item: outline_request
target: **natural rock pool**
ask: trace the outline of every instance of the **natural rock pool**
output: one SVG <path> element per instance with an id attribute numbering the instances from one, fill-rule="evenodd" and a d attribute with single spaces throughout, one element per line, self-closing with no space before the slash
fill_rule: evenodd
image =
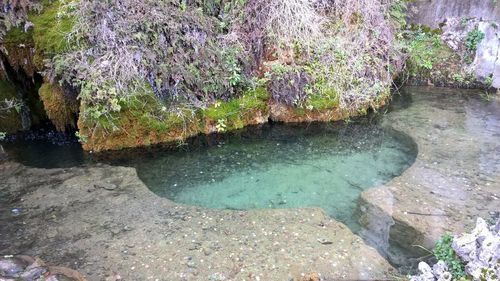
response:
<path id="1" fill-rule="evenodd" d="M 161 279 L 167 274 L 176 280 L 258 280 L 298 280 L 302 274 L 313 271 L 320 272 L 327 279 L 392 279 L 395 273 L 393 266 L 405 265 L 410 257 L 419 260 L 428 254 L 413 245 L 431 248 L 439 236 L 447 232 L 458 233 L 473 225 L 477 217 L 498 220 L 500 207 L 500 102 L 476 91 L 468 91 L 409 87 L 402 96 L 396 95 L 387 112 L 347 122 L 330 124 L 290 125 L 271 124 L 228 134 L 197 138 L 175 148 L 152 148 L 97 155 L 83 153 L 77 144 L 68 144 L 62 147 L 39 141 L 3 143 L 12 160 L 25 165 L 51 169 L 36 169 L 9 162 L 0 165 L 0 254 L 23 253 L 79 270 L 92 280 L 102 280 L 104 276 L 121 276 L 129 280 Z"/>
<path id="2" fill-rule="evenodd" d="M 168 198 L 175 202 L 217 209 L 241 210 L 271 208 L 321 207 L 332 217 L 348 225 L 353 229 L 357 229 L 357 221 L 353 216 L 356 206 L 356 201 L 362 191 L 370 187 L 381 185 L 399 175 L 413 163 L 417 154 L 416 144 L 407 135 L 391 129 L 381 127 L 379 118 L 363 118 L 349 123 L 296 125 L 274 124 L 248 128 L 238 132 L 195 139 L 188 144 L 174 149 L 158 148 L 135 150 L 92 157 L 83 153 L 77 144 L 68 144 L 61 147 L 44 142 L 24 142 L 22 146 L 18 144 L 5 146 L 11 155 L 25 165 L 49 168 L 75 166 L 95 161 L 135 167 L 141 180 L 157 195 Z"/>
<path id="3" fill-rule="evenodd" d="M 215 145 L 199 147 L 194 151 L 190 150 L 173 153 L 161 152 L 142 159 L 141 164 L 136 166 L 139 176 L 154 193 L 177 202 L 211 208 L 240 210 L 244 209 L 321 207 L 332 217 L 355 228 L 356 222 L 353 214 L 358 196 L 364 189 L 383 184 L 398 175 L 412 164 L 416 156 L 416 144 L 404 134 L 391 130 L 384 130 L 366 120 L 356 124 L 331 126 L 325 125 L 297 126 L 273 125 L 224 137 L 215 141 Z"/>

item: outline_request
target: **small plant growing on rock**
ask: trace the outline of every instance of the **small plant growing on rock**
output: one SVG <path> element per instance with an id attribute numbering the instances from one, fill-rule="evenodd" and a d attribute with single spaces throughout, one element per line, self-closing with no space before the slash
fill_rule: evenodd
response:
<path id="1" fill-rule="evenodd" d="M 218 132 L 225 132 L 227 127 L 226 122 L 226 120 L 224 119 L 218 119 L 217 122 L 216 128 Z"/>
<path id="2" fill-rule="evenodd" d="M 493 74 L 488 75 L 485 79 L 484 82 L 484 83 L 488 88 L 492 86 L 493 82 Z"/>
<path id="3" fill-rule="evenodd" d="M 468 32 L 467 36 L 465 40 L 465 44 L 466 48 L 470 51 L 476 51 L 479 44 L 484 38 L 485 36 L 485 34 L 476 27 L 476 28 L 469 32 Z"/>
<path id="4" fill-rule="evenodd" d="M 445 234 L 437 242 L 434 250 L 434 254 L 437 259 L 444 261 L 448 265 L 449 269 L 452 274 L 454 279 L 459 279 L 465 277 L 464 265 L 457 256 L 455 252 L 452 247 L 453 237 L 449 234 Z"/>

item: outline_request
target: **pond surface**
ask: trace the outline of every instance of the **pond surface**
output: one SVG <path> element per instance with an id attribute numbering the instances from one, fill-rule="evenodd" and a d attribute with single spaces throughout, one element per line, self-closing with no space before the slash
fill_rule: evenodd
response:
<path id="1" fill-rule="evenodd" d="M 60 146 L 46 141 L 34 140 L 19 141 L 5 145 L 10 156 L 26 165 L 46 168 L 75 166 L 93 162 L 102 162 L 135 167 L 141 180 L 156 194 L 176 202 L 210 208 L 244 210 L 250 209 L 275 208 L 321 207 L 331 216 L 353 228 L 358 227 L 353 215 L 359 194 L 367 188 L 383 184 L 400 174 L 414 162 L 417 152 L 416 144 L 407 136 L 394 130 L 380 128 L 379 119 L 366 117 L 348 123 L 295 125 L 269 124 L 259 127 L 251 127 L 235 133 L 195 138 L 188 144 L 175 148 L 159 148 L 128 150 L 124 152 L 102 154 L 92 157 L 82 151 L 78 144 L 71 143 Z"/>
<path id="2" fill-rule="evenodd" d="M 136 166 L 139 176 L 153 192 L 176 202 L 218 209 L 238 209 L 321 207 L 331 216 L 353 227 L 356 223 L 352 216 L 359 194 L 367 188 L 380 185 L 399 175 L 413 163 L 417 152 L 415 144 L 406 136 L 395 131 L 381 129 L 377 125 L 365 123 L 347 125 L 333 126 L 316 124 L 308 127 L 300 126 L 272 125 L 221 138 L 214 146 L 199 148 L 195 151 L 184 151 L 173 153 L 160 153 L 143 160 L 141 165 Z"/>

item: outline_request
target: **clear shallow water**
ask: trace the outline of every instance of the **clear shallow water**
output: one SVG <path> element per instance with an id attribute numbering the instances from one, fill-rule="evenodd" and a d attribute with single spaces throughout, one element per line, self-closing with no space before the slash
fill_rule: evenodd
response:
<path id="1" fill-rule="evenodd" d="M 269 124 L 259 127 L 251 127 L 235 133 L 202 137 L 191 140 L 188 145 L 172 148 L 156 148 L 129 150 L 92 156 L 84 153 L 78 145 L 73 143 L 60 146 L 44 141 L 27 141 L 12 143 L 5 146 L 11 157 L 27 165 L 47 168 L 76 166 L 88 163 L 98 162 L 135 167 L 141 180 L 156 194 L 180 203 L 218 209 L 243 209 L 321 207 L 331 216 L 356 229 L 357 223 L 353 215 L 359 194 L 365 189 L 383 184 L 400 174 L 414 162 L 417 152 L 416 144 L 407 136 L 397 131 L 381 128 L 377 119 L 364 118 L 350 123 L 324 123 L 300 125 Z"/>
<path id="2" fill-rule="evenodd" d="M 348 126 L 342 125 L 315 124 L 308 127 L 301 126 L 273 125 L 224 137 L 215 141 L 215 145 L 200 147 L 193 151 L 182 151 L 175 153 L 165 153 L 146 159 L 137 167 L 138 175 L 154 193 L 180 203 L 219 209 L 243 209 L 321 207 L 330 215 L 350 225 L 355 225 L 355 220 L 352 216 L 359 194 L 367 188 L 380 185 L 399 175 L 413 163 L 417 152 L 415 144 L 406 136 L 395 131 L 384 130 L 374 124 L 352 124 Z"/>

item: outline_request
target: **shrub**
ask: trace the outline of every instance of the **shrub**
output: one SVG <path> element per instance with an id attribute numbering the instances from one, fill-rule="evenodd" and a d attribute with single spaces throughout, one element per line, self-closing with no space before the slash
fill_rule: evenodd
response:
<path id="1" fill-rule="evenodd" d="M 85 102 L 90 113 L 95 118 L 103 117 L 111 119 L 112 113 L 121 111 L 119 104 L 133 99 L 133 94 L 151 89 L 158 99 L 168 105 L 179 103 L 189 105 L 195 108 L 204 108 L 208 104 L 218 99 L 226 100 L 244 88 L 247 78 L 241 69 L 241 43 L 225 37 L 220 28 L 221 20 L 209 13 L 214 13 L 214 7 L 210 8 L 208 15 L 204 10 L 206 1 L 181 1 L 160 1 L 146 0 L 104 1 L 92 0 L 73 3 L 69 15 L 75 19 L 74 27 L 69 38 L 74 42 L 81 42 L 68 52 L 54 57 L 51 77 L 55 79 L 61 78 L 65 82 L 81 88 L 80 98 Z"/>

